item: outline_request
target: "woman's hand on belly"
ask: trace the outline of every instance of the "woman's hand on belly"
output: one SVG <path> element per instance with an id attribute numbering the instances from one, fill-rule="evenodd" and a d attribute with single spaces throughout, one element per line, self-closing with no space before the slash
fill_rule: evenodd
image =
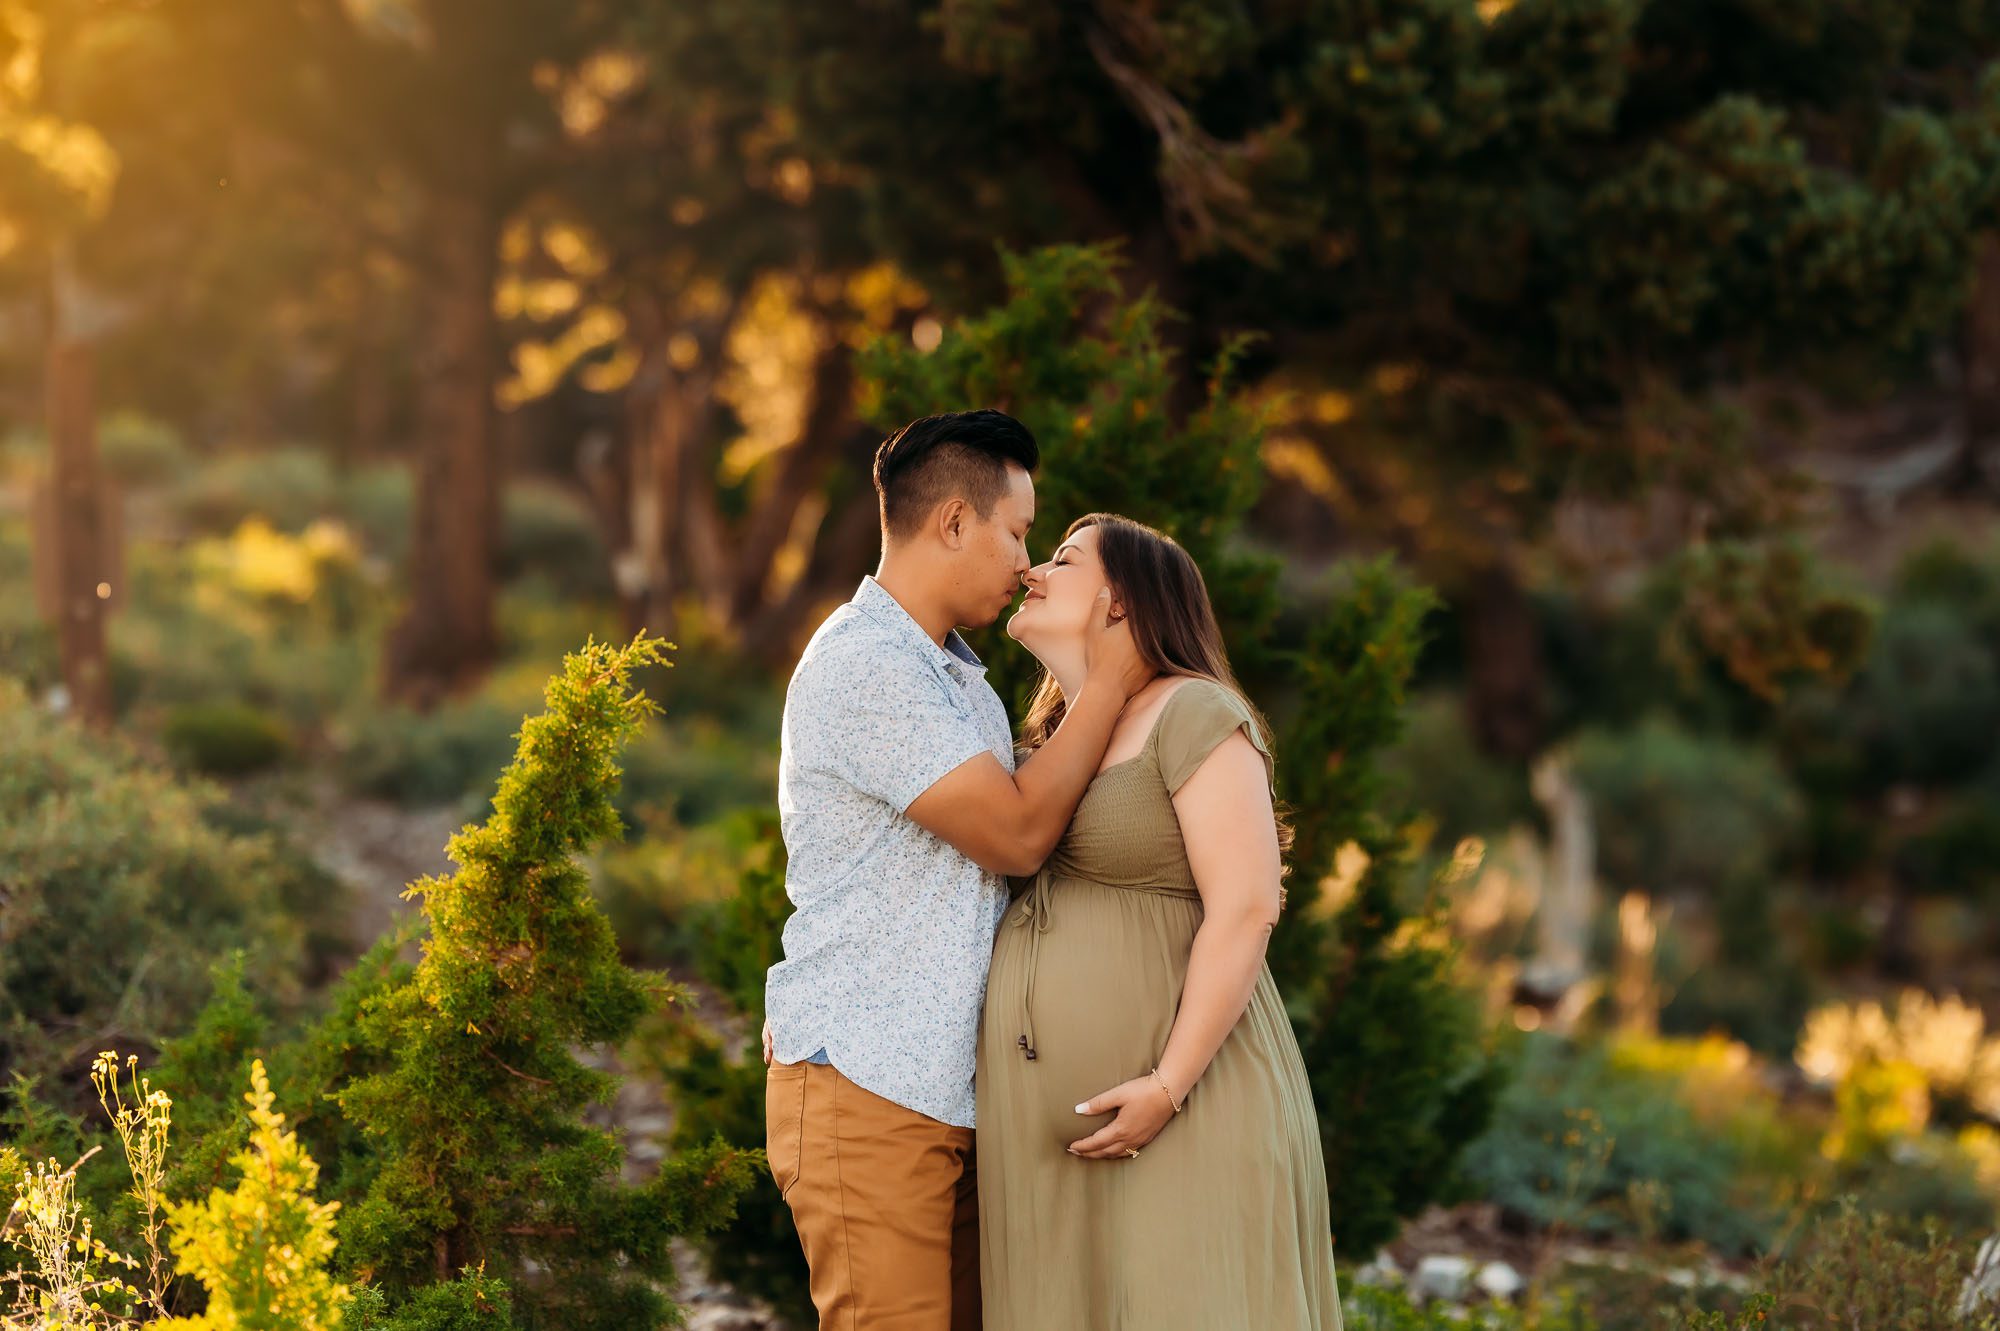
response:
<path id="1" fill-rule="evenodd" d="M 1150 1075 L 1125 1082 L 1075 1107 L 1080 1117 L 1115 1113 L 1115 1117 L 1097 1131 L 1070 1144 L 1069 1152 L 1082 1158 L 1109 1160 L 1127 1158 L 1153 1140 L 1177 1111 L 1162 1084 Z"/>

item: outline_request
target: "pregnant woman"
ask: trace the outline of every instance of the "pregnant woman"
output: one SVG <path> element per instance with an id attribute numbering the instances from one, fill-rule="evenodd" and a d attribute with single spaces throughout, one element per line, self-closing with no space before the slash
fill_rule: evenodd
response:
<path id="1" fill-rule="evenodd" d="M 976 1073 L 983 1300 L 987 1331 L 1340 1331 L 1323 1159 L 1304 1065 L 1264 956 L 1281 905 L 1281 854 L 1289 832 L 1273 812 L 1269 744 L 1261 720 L 1234 683 L 1201 574 L 1185 551 L 1159 532 L 1113 515 L 1089 515 L 1073 525 L 1050 562 L 1030 571 L 1028 596 L 1008 628 L 1046 667 L 1022 736 L 1030 749 L 1055 730 L 1067 695 L 1082 684 L 1084 631 L 1104 586 L 1158 677 L 1132 699 L 1064 838 L 1001 924 L 988 983 Z"/>

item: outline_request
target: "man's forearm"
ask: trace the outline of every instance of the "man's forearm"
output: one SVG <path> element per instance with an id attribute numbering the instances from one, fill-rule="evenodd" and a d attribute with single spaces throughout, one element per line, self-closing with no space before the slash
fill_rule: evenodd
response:
<path id="1" fill-rule="evenodd" d="M 1035 850 L 1038 863 L 1054 847 L 1101 763 L 1127 699 L 1114 681 L 1102 675 L 1091 675 L 1066 710 L 1058 729 L 1020 768 L 1014 780 L 1022 802 L 1020 814 L 1022 842 Z"/>

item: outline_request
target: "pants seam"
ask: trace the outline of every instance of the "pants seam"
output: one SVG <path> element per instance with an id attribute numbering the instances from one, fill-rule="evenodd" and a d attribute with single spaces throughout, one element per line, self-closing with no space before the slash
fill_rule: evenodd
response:
<path id="1" fill-rule="evenodd" d="M 847 1199 L 842 1170 L 839 1140 L 840 1128 L 841 1074 L 830 1067 L 833 1106 L 831 1139 L 833 1149 L 835 1184 L 835 1196 L 839 1205 L 842 1258 L 846 1269 L 846 1283 L 850 1294 L 847 1331 L 858 1331 L 858 1314 L 856 1306 L 859 1300 L 859 1287 L 855 1279 L 852 1256 L 853 1248 L 848 1229 Z"/>

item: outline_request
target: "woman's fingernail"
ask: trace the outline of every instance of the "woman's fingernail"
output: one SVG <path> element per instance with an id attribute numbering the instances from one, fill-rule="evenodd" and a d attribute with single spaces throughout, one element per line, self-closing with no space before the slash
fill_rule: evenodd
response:
<path id="1" fill-rule="evenodd" d="M 1088 1102 L 1080 1103 L 1075 1106 L 1075 1112 L 1079 1114 L 1084 1114 L 1088 1113 Z"/>

